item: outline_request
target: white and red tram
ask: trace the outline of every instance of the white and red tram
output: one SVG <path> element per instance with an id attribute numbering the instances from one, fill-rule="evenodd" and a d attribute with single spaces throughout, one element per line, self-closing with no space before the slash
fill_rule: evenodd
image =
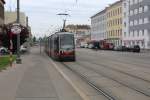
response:
<path id="1" fill-rule="evenodd" d="M 46 39 L 45 46 L 45 50 L 46 52 L 52 59 L 60 61 L 74 61 L 76 60 L 75 51 L 75 43 L 74 34 L 69 32 L 58 32 L 50 36 Z"/>

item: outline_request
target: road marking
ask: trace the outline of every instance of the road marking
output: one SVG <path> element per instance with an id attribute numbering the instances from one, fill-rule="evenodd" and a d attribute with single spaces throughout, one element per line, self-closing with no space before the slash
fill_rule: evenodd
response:
<path id="1" fill-rule="evenodd" d="M 56 63 L 53 63 L 55 62 L 50 59 L 51 62 L 54 66 L 59 72 L 71 85 L 81 97 L 83 100 L 90 100 L 88 96 L 85 94 L 84 95 L 84 91 L 83 91 L 78 87 L 77 87 L 71 79 L 58 67 Z"/>

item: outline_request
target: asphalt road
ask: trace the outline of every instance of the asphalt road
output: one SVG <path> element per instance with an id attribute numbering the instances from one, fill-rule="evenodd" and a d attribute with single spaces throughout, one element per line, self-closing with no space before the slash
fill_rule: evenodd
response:
<path id="1" fill-rule="evenodd" d="M 117 100 L 150 100 L 150 53 L 137 53 L 125 52 L 105 51 L 99 51 L 101 50 L 96 51 L 88 49 L 77 49 L 77 54 L 76 52 L 77 57 L 77 61 L 75 62 L 65 62 L 66 65 L 74 70 L 75 70 L 83 75 L 84 75 L 92 82 L 108 94 Z"/>
<path id="2" fill-rule="evenodd" d="M 30 54 L 25 55 L 21 56 L 23 61 L 21 65 L 17 65 L 15 64 L 11 67 L 4 71 L 0 72 L 0 99 L 7 100 L 150 100 L 150 58 L 150 53 L 129 53 L 125 52 L 103 51 L 96 51 L 88 49 L 77 49 L 76 56 L 78 61 L 74 62 L 60 62 L 52 61 L 43 51 L 40 55 L 40 51 L 39 47 L 31 48 Z M 90 85 L 78 75 L 69 69 L 72 69 L 80 74 L 86 76 L 88 80 L 96 86 L 104 92 L 99 92 Z M 109 98 L 105 95 L 103 93 L 108 95 L 114 99 Z"/>
<path id="3" fill-rule="evenodd" d="M 81 97 L 69 83 L 66 79 L 64 79 L 62 75 L 58 72 L 51 62 L 49 57 L 45 55 L 46 54 L 42 52 L 40 55 L 40 51 L 39 47 L 32 47 L 31 50 L 30 54 L 26 54 L 21 56 L 22 60 L 22 64 L 15 64 L 14 62 L 13 66 L 8 68 L 8 69 L 1 72 L 0 73 L 0 100 L 83 100 Z"/>

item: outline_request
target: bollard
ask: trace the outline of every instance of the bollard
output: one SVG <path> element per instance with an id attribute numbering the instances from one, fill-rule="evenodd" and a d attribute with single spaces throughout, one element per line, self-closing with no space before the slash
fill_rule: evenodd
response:
<path id="1" fill-rule="evenodd" d="M 12 67 L 13 59 L 12 52 L 10 50 L 10 56 L 9 60 L 10 64 L 10 67 Z"/>

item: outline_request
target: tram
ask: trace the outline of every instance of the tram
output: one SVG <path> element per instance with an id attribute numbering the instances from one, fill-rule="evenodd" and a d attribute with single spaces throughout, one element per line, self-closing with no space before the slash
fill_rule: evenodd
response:
<path id="1" fill-rule="evenodd" d="M 53 59 L 59 61 L 74 61 L 76 60 L 75 51 L 75 47 L 74 34 L 69 32 L 58 32 L 48 37 L 47 38 L 45 42 L 45 51 L 47 54 L 49 56 Z"/>

